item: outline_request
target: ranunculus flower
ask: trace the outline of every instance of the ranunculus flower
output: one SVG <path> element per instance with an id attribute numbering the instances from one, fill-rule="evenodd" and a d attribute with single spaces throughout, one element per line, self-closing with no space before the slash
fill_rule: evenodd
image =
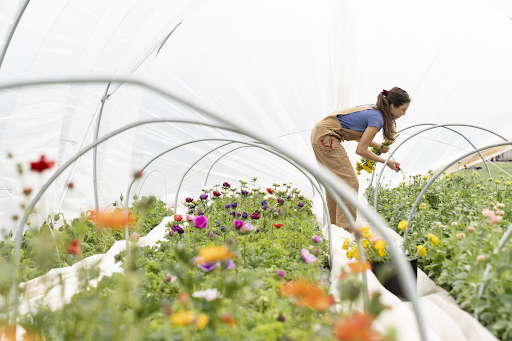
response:
<path id="1" fill-rule="evenodd" d="M 201 229 L 206 229 L 208 223 L 208 219 L 203 215 L 200 215 L 194 219 L 194 226 Z"/>
<path id="2" fill-rule="evenodd" d="M 44 155 L 41 155 L 41 159 L 39 161 L 35 162 L 31 162 L 31 170 L 37 172 L 42 173 L 44 170 L 52 168 L 55 164 L 55 162 L 53 161 L 46 161 Z"/>
<path id="3" fill-rule="evenodd" d="M 404 221 L 400 221 L 398 224 L 398 229 L 403 230 L 407 228 L 408 227 L 408 223 L 407 220 L 402 220 Z"/>
<path id="4" fill-rule="evenodd" d="M 189 203 L 193 202 L 193 198 L 188 197 L 184 200 L 188 203 Z"/>
<path id="5" fill-rule="evenodd" d="M 485 217 L 489 217 L 493 215 L 493 213 L 488 209 L 486 208 L 482 210 L 482 215 Z"/>
<path id="6" fill-rule="evenodd" d="M 236 208 L 238 204 L 236 203 L 238 202 L 235 202 L 231 204 L 232 209 L 233 208 Z"/>
<path id="7" fill-rule="evenodd" d="M 460 233 L 456 234 L 456 237 L 460 239 L 466 237 L 465 233 Z"/>
<path id="8" fill-rule="evenodd" d="M 278 316 L 278 321 L 283 322 L 287 321 L 286 320 L 286 319 L 285 315 L 281 314 Z"/>
<path id="9" fill-rule="evenodd" d="M 313 242 L 318 243 L 320 243 L 324 240 L 320 237 L 315 235 L 315 236 L 312 237 Z"/>
<path id="10" fill-rule="evenodd" d="M 316 257 L 310 253 L 307 249 L 302 249 L 301 252 L 302 259 L 308 264 L 313 262 L 316 261 Z"/>
<path id="11" fill-rule="evenodd" d="M 221 265 L 221 262 L 219 261 L 215 261 L 217 262 L 206 262 L 198 264 L 198 267 L 202 270 L 206 272 L 209 272 L 213 270 Z"/>
<path id="12" fill-rule="evenodd" d="M 203 291 L 198 291 L 193 293 L 192 296 L 192 297 L 199 298 L 203 298 L 208 302 L 209 302 L 218 298 L 222 298 L 222 296 L 219 291 L 215 288 L 216 289 L 207 289 Z"/>
<path id="13" fill-rule="evenodd" d="M 278 198 L 277 201 L 279 204 L 283 204 L 284 203 L 284 199 L 280 198 Z"/>
<path id="14" fill-rule="evenodd" d="M 239 230 L 244 226 L 244 221 L 235 219 L 234 220 L 233 222 L 236 229 Z"/>
<path id="15" fill-rule="evenodd" d="M 128 217 L 121 209 L 116 209 L 115 211 L 107 213 L 102 213 L 94 215 L 91 219 L 97 227 L 104 227 L 114 229 L 123 229 L 127 223 L 130 226 L 134 224 L 135 221 L 132 215 L 129 214 Z"/>
<path id="16" fill-rule="evenodd" d="M 200 195 L 200 199 L 202 200 L 206 200 L 208 197 L 208 195 L 203 193 L 203 194 Z"/>
<path id="17" fill-rule="evenodd" d="M 280 269 L 276 270 L 276 273 L 279 277 L 284 278 L 286 277 L 286 272 L 283 270 Z"/>
<path id="18" fill-rule="evenodd" d="M 235 263 L 233 262 L 231 258 L 228 258 L 226 261 L 226 270 L 230 270 L 234 268 L 235 267 Z"/>
<path id="19" fill-rule="evenodd" d="M 68 184 L 68 188 L 71 189 L 75 188 L 74 187 L 74 183 L 73 182 L 69 182 Z"/>
<path id="20" fill-rule="evenodd" d="M 275 193 L 274 192 L 271 188 L 267 188 L 266 191 L 271 194 Z"/>
<path id="21" fill-rule="evenodd" d="M 496 215 L 492 215 L 489 219 L 490 223 L 492 224 L 496 224 L 501 222 L 503 218 L 500 216 Z"/>
<path id="22" fill-rule="evenodd" d="M 439 241 L 438 237 L 431 233 L 429 235 L 428 233 L 428 238 L 431 239 L 432 242 L 434 246 L 438 245 Z"/>
<path id="23" fill-rule="evenodd" d="M 273 226 L 279 229 L 280 228 L 284 226 L 282 223 L 278 223 L 280 224 L 273 224 Z"/>
<path id="24" fill-rule="evenodd" d="M 298 202 L 297 206 L 300 208 L 301 208 L 305 205 L 301 202 Z"/>
<path id="25" fill-rule="evenodd" d="M 221 195 L 221 193 L 217 191 L 213 191 L 213 195 L 216 197 L 220 197 Z"/>
<path id="26" fill-rule="evenodd" d="M 250 215 L 251 219 L 258 220 L 256 219 L 260 219 L 260 215 L 259 214 L 255 212 L 256 213 L 253 213 Z"/>
<path id="27" fill-rule="evenodd" d="M 254 227 L 253 226 L 253 225 L 249 223 L 242 226 L 242 231 L 244 232 L 248 232 L 252 231 Z"/>
<path id="28" fill-rule="evenodd" d="M 247 212 L 243 212 L 241 216 L 242 216 L 243 219 L 246 219 L 248 217 L 248 213 Z"/>
<path id="29" fill-rule="evenodd" d="M 138 232 L 134 232 L 130 235 L 130 239 L 135 243 L 139 241 L 138 240 L 140 239 L 140 234 L 136 233 Z"/>
<path id="30" fill-rule="evenodd" d="M 175 221 L 181 221 L 183 219 L 181 215 L 174 215 L 174 217 L 173 217 Z"/>
<path id="31" fill-rule="evenodd" d="M 73 239 L 68 246 L 67 250 L 69 254 L 78 255 L 81 253 L 80 244 L 80 240 L 78 239 Z"/>
<path id="32" fill-rule="evenodd" d="M 168 234 L 170 234 L 168 235 L 172 237 L 173 236 L 175 231 L 171 230 L 170 230 Z"/>
<path id="33" fill-rule="evenodd" d="M 369 239 L 372 244 L 374 244 L 381 240 L 383 240 L 380 236 L 376 235 L 371 235 Z M 349 241 L 347 241 L 349 239 L 346 239 L 347 242 L 347 246 Z"/>
<path id="34" fill-rule="evenodd" d="M 485 259 L 485 255 L 481 254 L 476 257 L 476 258 L 478 262 L 483 262 Z"/>
<path id="35" fill-rule="evenodd" d="M 228 183 L 228 182 L 224 182 L 222 186 L 223 187 L 228 188 L 232 186 Z"/>

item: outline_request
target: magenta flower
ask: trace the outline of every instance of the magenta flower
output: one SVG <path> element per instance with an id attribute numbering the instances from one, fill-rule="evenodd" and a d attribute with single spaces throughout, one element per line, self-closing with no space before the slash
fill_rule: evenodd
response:
<path id="1" fill-rule="evenodd" d="M 198 267 L 202 270 L 206 272 L 209 272 L 213 270 L 221 265 L 221 262 L 219 261 L 215 261 L 217 262 L 207 262 L 199 264 L 198 263 Z"/>
<path id="2" fill-rule="evenodd" d="M 208 197 L 208 195 L 206 194 L 201 194 L 200 197 L 201 200 L 206 200 Z"/>
<path id="3" fill-rule="evenodd" d="M 307 249 L 302 249 L 301 252 L 302 259 L 308 264 L 313 262 L 316 261 L 316 257 L 310 253 Z"/>
<path id="4" fill-rule="evenodd" d="M 233 222 L 236 229 L 239 230 L 244 226 L 244 221 L 235 219 L 234 220 Z"/>
<path id="5" fill-rule="evenodd" d="M 305 205 L 301 202 L 298 202 L 297 206 L 300 208 L 301 208 Z"/>
<path id="6" fill-rule="evenodd" d="M 230 270 L 234 268 L 235 267 L 235 263 L 233 262 L 231 258 L 228 258 L 226 261 L 226 270 Z"/>
<path id="7" fill-rule="evenodd" d="M 220 197 L 221 195 L 221 193 L 217 191 L 213 191 L 213 195 L 216 197 Z"/>
<path id="8" fill-rule="evenodd" d="M 277 201 L 279 204 L 283 204 L 284 203 L 284 199 L 280 198 L 278 198 Z"/>
<path id="9" fill-rule="evenodd" d="M 193 201 L 193 199 L 189 197 L 188 197 L 184 200 L 188 203 L 194 202 Z"/>
<path id="10" fill-rule="evenodd" d="M 316 248 L 315 252 L 318 256 L 319 255 L 321 254 L 321 250 L 317 249 Z"/>
<path id="11" fill-rule="evenodd" d="M 313 242 L 318 243 L 320 243 L 324 240 L 320 237 L 315 235 L 315 236 L 312 237 Z"/>
<path id="12" fill-rule="evenodd" d="M 222 186 L 223 187 L 228 188 L 232 186 L 228 183 L 228 182 L 224 182 Z"/>
<path id="13" fill-rule="evenodd" d="M 260 219 L 260 215 L 259 214 L 255 212 L 256 213 L 252 213 L 250 216 L 251 218 L 255 220 Z"/>
<path id="14" fill-rule="evenodd" d="M 206 229 L 208 223 L 208 219 L 203 215 L 199 216 L 197 216 L 194 220 L 194 226 L 201 229 Z"/>
<path id="15" fill-rule="evenodd" d="M 248 232 L 252 231 L 254 227 L 253 226 L 253 225 L 249 223 L 245 225 L 243 225 L 242 230 L 244 232 Z"/>
<path id="16" fill-rule="evenodd" d="M 276 273 L 279 277 L 284 278 L 286 277 L 286 272 L 283 270 L 280 269 L 276 270 Z"/>

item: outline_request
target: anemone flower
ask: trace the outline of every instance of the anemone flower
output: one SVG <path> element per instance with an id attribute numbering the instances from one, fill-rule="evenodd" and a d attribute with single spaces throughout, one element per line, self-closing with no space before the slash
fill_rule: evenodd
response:
<path id="1" fill-rule="evenodd" d="M 261 204 L 262 206 L 267 205 L 269 204 L 265 201 L 262 201 Z"/>
<path id="2" fill-rule="evenodd" d="M 206 229 L 208 223 L 208 219 L 203 215 L 199 215 L 201 216 L 197 216 L 194 220 L 194 226 L 201 229 Z"/>
<path id="3" fill-rule="evenodd" d="M 217 191 L 213 191 L 213 195 L 216 197 L 220 197 L 221 195 L 221 193 Z"/>
<path id="4" fill-rule="evenodd" d="M 316 243 L 320 243 L 324 240 L 320 237 L 315 235 L 315 236 L 312 237 L 312 241 Z"/>
<path id="5" fill-rule="evenodd" d="M 193 293 L 192 296 L 192 297 L 199 298 L 203 298 L 208 302 L 220 298 L 222 298 L 222 296 L 219 291 L 215 288 L 213 289 L 207 289 L 203 291 L 198 291 Z"/>
<path id="6" fill-rule="evenodd" d="M 238 204 L 236 203 L 238 202 L 235 202 L 231 204 L 232 209 L 233 208 L 236 208 Z"/>
<path id="7" fill-rule="evenodd" d="M 233 222 L 236 229 L 239 230 L 244 226 L 244 221 L 235 219 L 234 220 Z"/>
<path id="8" fill-rule="evenodd" d="M 200 195 L 200 199 L 202 200 L 206 200 L 208 197 L 208 195 L 203 193 L 203 194 Z"/>
<path id="9" fill-rule="evenodd" d="M 255 212 L 250 215 L 251 219 L 256 220 L 260 219 L 260 215 L 257 213 Z"/>
<path id="10" fill-rule="evenodd" d="M 248 217 L 248 213 L 247 212 L 243 212 L 241 216 L 242 216 L 243 219 L 246 219 Z"/>
<path id="11" fill-rule="evenodd" d="M 35 162 L 31 162 L 31 170 L 36 172 L 41 173 L 47 169 L 48 169 L 52 168 L 55 164 L 55 162 L 53 161 L 46 161 L 44 155 L 41 155 L 41 159 L 39 161 Z"/>
<path id="12" fill-rule="evenodd" d="M 273 224 L 273 226 L 279 229 L 280 228 L 284 226 L 282 223 L 278 223 L 280 224 Z"/>
<path id="13" fill-rule="evenodd" d="M 232 186 L 227 182 L 224 182 L 222 186 L 223 187 L 225 187 L 228 188 Z"/>
<path id="14" fill-rule="evenodd" d="M 280 198 L 278 198 L 277 201 L 279 204 L 283 204 L 284 203 L 284 199 Z"/>
<path id="15" fill-rule="evenodd" d="M 267 206 L 266 204 L 262 206 L 263 211 L 264 210 L 267 210 L 268 208 L 268 204 Z"/>
<path id="16" fill-rule="evenodd" d="M 298 202 L 297 206 L 300 208 L 301 208 L 305 205 L 301 202 Z"/>
<path id="17" fill-rule="evenodd" d="M 227 209 L 230 209 L 231 207 L 231 205 L 230 204 L 226 204 L 223 206 Z"/>
<path id="18" fill-rule="evenodd" d="M 316 257 L 310 253 L 307 249 L 302 249 L 301 251 L 301 255 L 304 261 L 308 264 L 313 262 L 316 261 Z"/>
<path id="19" fill-rule="evenodd" d="M 221 265 L 221 262 L 219 261 L 215 261 L 217 262 L 205 262 L 197 265 L 202 270 L 206 272 L 210 272 Z"/>
<path id="20" fill-rule="evenodd" d="M 193 198 L 188 197 L 184 200 L 188 203 L 189 203 L 193 202 Z"/>
<path id="21" fill-rule="evenodd" d="M 242 231 L 245 232 L 249 232 L 253 230 L 254 228 L 252 224 L 249 223 L 242 226 Z"/>
<path id="22" fill-rule="evenodd" d="M 243 195 L 248 195 L 248 191 L 244 190 L 242 190 L 241 193 Z"/>
<path id="23" fill-rule="evenodd" d="M 284 278 L 286 277 L 286 272 L 283 270 L 280 269 L 276 270 L 276 273 L 279 277 Z"/>
<path id="24" fill-rule="evenodd" d="M 235 264 L 231 258 L 228 258 L 226 261 L 226 267 L 225 265 L 226 270 L 230 270 L 234 268 L 235 268 Z"/>

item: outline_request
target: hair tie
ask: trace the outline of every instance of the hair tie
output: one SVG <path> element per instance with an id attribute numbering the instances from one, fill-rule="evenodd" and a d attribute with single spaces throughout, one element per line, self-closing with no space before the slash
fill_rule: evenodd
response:
<path id="1" fill-rule="evenodd" d="M 388 91 L 383 89 L 382 93 L 385 97 L 386 96 L 388 95 Z"/>

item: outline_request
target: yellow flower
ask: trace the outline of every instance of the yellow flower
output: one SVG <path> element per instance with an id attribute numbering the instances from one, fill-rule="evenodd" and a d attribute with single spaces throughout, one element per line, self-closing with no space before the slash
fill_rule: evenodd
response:
<path id="1" fill-rule="evenodd" d="M 479 188 L 482 186 L 479 184 L 477 184 L 476 187 Z"/>
<path id="2" fill-rule="evenodd" d="M 422 196 L 424 200 L 426 197 L 424 194 L 423 196 Z"/>
<path id="3" fill-rule="evenodd" d="M 357 229 L 362 232 L 363 231 L 369 231 L 370 229 L 371 228 L 367 226 L 363 226 Z"/>
<path id="4" fill-rule="evenodd" d="M 199 314 L 197 317 L 196 321 L 195 325 L 196 323 L 197 328 L 201 329 L 200 330 L 204 329 L 204 328 L 207 324 L 209 320 L 209 316 L 206 314 Z"/>
<path id="5" fill-rule="evenodd" d="M 414 205 L 414 203 L 411 203 L 411 207 L 415 206 Z"/>
<path id="6" fill-rule="evenodd" d="M 358 260 L 360 259 L 359 249 L 357 247 L 353 249 L 352 252 L 353 257 Z"/>
<path id="7" fill-rule="evenodd" d="M 434 246 L 438 245 L 439 241 L 438 237 L 431 233 L 429 235 L 428 233 L 428 238 L 431 239 L 432 242 Z"/>
<path id="8" fill-rule="evenodd" d="M 428 179 L 428 176 L 424 175 L 426 176 L 423 176 L 424 181 L 425 180 Z"/>
<path id="9" fill-rule="evenodd" d="M 386 255 L 385 249 L 384 251 L 383 249 L 378 251 L 380 256 L 383 257 Z"/>
<path id="10" fill-rule="evenodd" d="M 368 247 L 369 243 L 370 242 L 366 239 L 365 238 L 362 242 L 362 246 L 365 248 Z"/>
<path id="11" fill-rule="evenodd" d="M 348 250 L 348 247 L 350 242 L 349 238 L 345 238 L 342 248 L 345 250 Z"/>
<path id="12" fill-rule="evenodd" d="M 502 181 L 499 180 L 495 180 L 495 183 L 498 184 Z"/>
<path id="13" fill-rule="evenodd" d="M 346 254 L 347 258 L 349 259 L 353 257 L 353 253 L 352 250 L 348 250 Z"/>
<path id="14" fill-rule="evenodd" d="M 446 174 L 446 171 L 443 171 L 443 174 Z"/>
<path id="15" fill-rule="evenodd" d="M 386 242 L 382 240 L 378 241 L 377 241 L 374 246 L 376 250 L 383 250 L 386 246 Z"/>
<path id="16" fill-rule="evenodd" d="M 362 234 L 363 238 L 369 238 L 371 235 L 370 231 L 363 231 Z"/>
<path id="17" fill-rule="evenodd" d="M 188 325 L 194 322 L 195 318 L 195 314 L 191 311 L 184 310 L 180 310 L 178 313 L 174 314 L 173 313 L 170 317 L 173 323 L 179 325 Z"/>
<path id="18" fill-rule="evenodd" d="M 419 190 L 422 188 L 419 186 L 416 188 Z"/>
<path id="19" fill-rule="evenodd" d="M 505 184 L 508 186 L 512 185 L 511 184 L 511 182 L 507 181 Z"/>
<path id="20" fill-rule="evenodd" d="M 195 264 L 200 264 L 206 262 L 214 262 L 220 260 L 224 260 L 233 256 L 228 247 L 225 245 L 219 247 L 214 245 L 206 247 L 202 247 L 199 251 L 199 254 L 195 261 Z"/>
<path id="21" fill-rule="evenodd" d="M 426 250 L 424 246 L 422 245 L 418 245 L 417 248 L 418 251 L 419 249 L 419 255 L 424 256 L 426 255 Z"/>
<path id="22" fill-rule="evenodd" d="M 407 220 L 402 220 L 404 221 L 400 221 L 398 224 L 398 229 L 403 230 L 407 228 L 408 227 L 408 223 Z"/>
<path id="23" fill-rule="evenodd" d="M 449 179 L 451 177 L 449 176 L 451 175 L 447 174 L 444 176 Z"/>

